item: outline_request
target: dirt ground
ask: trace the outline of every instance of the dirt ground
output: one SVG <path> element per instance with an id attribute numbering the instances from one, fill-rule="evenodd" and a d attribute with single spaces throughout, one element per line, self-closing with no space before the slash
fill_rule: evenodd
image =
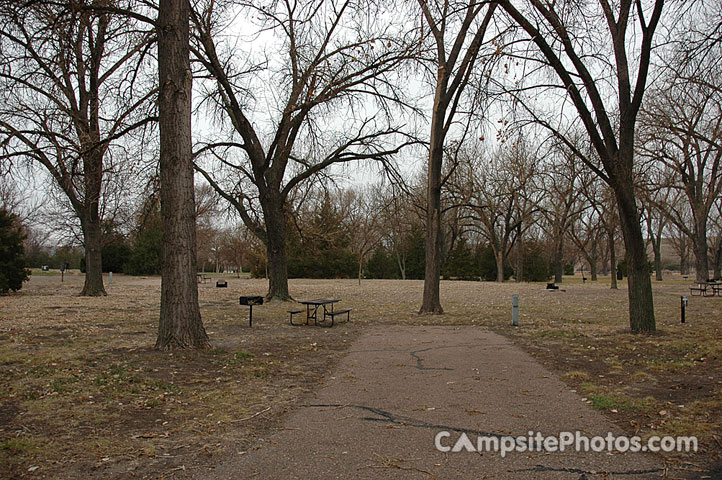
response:
<path id="1" fill-rule="evenodd" d="M 423 281 L 345 280 L 291 280 L 291 294 L 298 299 L 335 296 L 343 300 L 338 306 L 352 307 L 351 321 L 329 328 L 289 326 L 287 311 L 293 304 L 279 303 L 254 307 L 254 327 L 248 328 L 248 307 L 238 306 L 238 295 L 263 295 L 267 282 L 228 276 L 229 289 L 215 288 L 215 280 L 200 285 L 201 313 L 214 348 L 208 351 L 167 354 L 153 351 L 159 307 L 160 279 L 115 275 L 106 298 L 78 298 L 83 277 L 70 274 L 62 284 L 58 276 L 33 276 L 20 293 L 0 298 L 0 476 L 10 478 L 185 478 L 193 466 L 218 464 L 230 455 L 247 450 L 272 430 L 336 364 L 363 329 L 382 329 L 387 325 L 477 325 L 505 335 L 556 372 L 625 431 L 642 435 L 697 435 L 701 441 L 698 454 L 670 455 L 665 458 L 681 476 L 716 478 L 722 448 L 722 298 L 690 297 L 686 324 L 680 324 L 680 295 L 688 295 L 689 280 L 674 277 L 654 284 L 658 334 L 637 336 L 628 332 L 626 284 L 617 291 L 610 290 L 608 279 L 582 284 L 580 279 L 566 278 L 561 291 L 548 292 L 542 284 L 442 282 L 443 316 L 418 316 Z M 520 294 L 520 327 L 511 327 L 511 294 Z"/>

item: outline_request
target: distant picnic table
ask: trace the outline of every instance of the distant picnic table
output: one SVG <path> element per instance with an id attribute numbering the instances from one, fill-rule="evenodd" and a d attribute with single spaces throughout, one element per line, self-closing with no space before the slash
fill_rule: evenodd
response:
<path id="1" fill-rule="evenodd" d="M 315 320 L 313 325 L 333 327 L 335 316 L 347 314 L 347 321 L 350 320 L 350 308 L 343 309 L 334 311 L 334 304 L 340 301 L 340 299 L 334 298 L 319 298 L 316 299 L 300 301 L 301 305 L 306 305 L 306 320 L 305 325 L 309 325 L 311 319 Z M 296 326 L 304 324 L 302 323 L 293 323 L 293 316 L 303 312 L 303 309 L 287 310 L 290 315 L 290 324 Z M 322 309 L 323 315 L 322 320 L 319 319 L 319 309 Z M 326 325 L 327 318 L 330 318 L 330 325 Z"/>
<path id="2" fill-rule="evenodd" d="M 690 294 L 700 296 L 722 296 L 721 292 L 722 288 L 722 282 L 718 281 L 708 281 L 706 282 L 697 282 L 694 287 L 690 287 Z"/>

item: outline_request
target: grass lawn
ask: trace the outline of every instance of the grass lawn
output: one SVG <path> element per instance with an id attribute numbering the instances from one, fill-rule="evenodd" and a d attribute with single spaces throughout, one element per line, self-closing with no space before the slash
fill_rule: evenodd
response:
<path id="1" fill-rule="evenodd" d="M 115 275 L 105 298 L 77 297 L 84 277 L 67 274 L 63 283 L 58 276 L 34 276 L 19 293 L 0 298 L 0 477 L 54 478 L 63 477 L 189 477 L 194 472 L 252 448 L 255 439 L 265 436 L 330 371 L 359 332 L 385 324 L 479 325 L 505 335 L 555 371 L 593 407 L 603 411 L 625 431 L 641 435 L 697 435 L 702 451 L 689 455 L 667 455 L 666 460 L 682 474 L 703 471 L 720 460 L 722 444 L 722 298 L 690 297 L 686 324 L 680 324 L 680 295 L 688 295 L 689 280 L 671 278 L 654 284 L 658 331 L 655 335 L 634 335 L 628 332 L 626 283 L 622 282 L 618 291 L 609 290 L 609 278 L 583 284 L 580 278 L 565 278 L 561 291 L 546 292 L 543 284 L 442 282 L 443 316 L 419 316 L 423 281 L 347 280 L 291 280 L 291 293 L 298 299 L 333 296 L 343 299 L 339 306 L 353 308 L 351 324 L 342 323 L 331 329 L 289 326 L 287 310 L 292 304 L 275 303 L 254 308 L 254 327 L 248 329 L 248 308 L 238 306 L 238 295 L 265 294 L 266 281 L 223 276 L 230 283 L 227 289 L 215 289 L 215 279 L 199 286 L 203 321 L 214 348 L 206 351 L 167 354 L 154 351 L 161 279 Z M 520 327 L 511 327 L 511 294 L 520 294 Z"/>

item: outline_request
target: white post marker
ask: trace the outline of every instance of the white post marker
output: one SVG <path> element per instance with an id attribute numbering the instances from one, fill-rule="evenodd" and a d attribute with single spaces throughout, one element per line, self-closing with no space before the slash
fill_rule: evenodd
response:
<path id="1" fill-rule="evenodd" d="M 113 282 L 113 275 L 112 271 L 110 272 L 109 273 L 109 284 L 112 284 Z"/>
<path id="2" fill-rule="evenodd" d="M 512 325 L 514 326 L 518 326 L 519 324 L 519 295 L 517 294 L 513 294 L 512 297 Z"/>

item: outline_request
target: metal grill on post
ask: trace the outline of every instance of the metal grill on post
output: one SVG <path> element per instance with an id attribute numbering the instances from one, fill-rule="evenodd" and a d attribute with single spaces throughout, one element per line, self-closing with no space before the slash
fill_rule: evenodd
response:
<path id="1" fill-rule="evenodd" d="M 244 305 L 249 306 L 250 310 L 249 311 L 249 327 L 252 327 L 252 313 L 253 305 L 262 305 L 265 297 L 259 296 L 240 296 L 239 301 L 240 305 Z"/>

